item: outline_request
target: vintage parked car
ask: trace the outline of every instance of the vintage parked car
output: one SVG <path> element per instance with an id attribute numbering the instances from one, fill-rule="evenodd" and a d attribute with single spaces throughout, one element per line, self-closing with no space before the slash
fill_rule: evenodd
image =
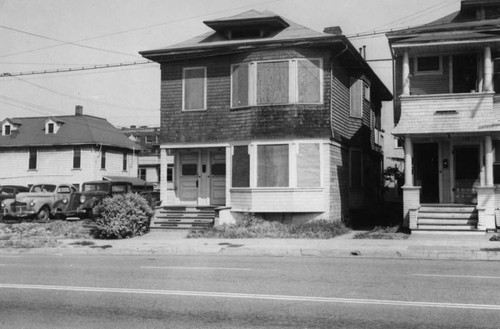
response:
<path id="1" fill-rule="evenodd" d="M 15 197 L 18 193 L 25 192 L 29 192 L 29 188 L 25 186 L 15 185 L 4 185 L 0 186 L 0 201 L 2 200 L 15 198 Z"/>
<path id="2" fill-rule="evenodd" d="M 49 219 L 54 203 L 59 200 L 68 200 L 72 194 L 78 190 L 73 185 L 69 184 L 37 184 L 32 186 L 29 192 L 19 193 L 15 196 L 15 199 L 7 199 L 2 201 L 0 205 L 2 213 L 5 218 L 11 218 L 32 220 L 36 219 L 40 221 L 45 221 Z"/>
<path id="3" fill-rule="evenodd" d="M 52 212 L 52 216 L 61 218 L 78 217 L 81 219 L 93 218 L 93 208 L 100 203 L 104 198 L 112 196 L 116 194 L 132 193 L 132 183 L 125 181 L 108 181 L 102 180 L 100 181 L 93 181 L 82 183 L 81 192 L 73 193 L 67 201 L 63 199 L 55 203 Z"/>

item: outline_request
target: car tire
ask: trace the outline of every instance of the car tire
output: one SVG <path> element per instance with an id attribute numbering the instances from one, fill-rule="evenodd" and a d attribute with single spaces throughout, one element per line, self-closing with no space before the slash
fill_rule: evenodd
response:
<path id="1" fill-rule="evenodd" d="M 43 206 L 38 212 L 36 215 L 36 220 L 39 222 L 46 222 L 50 220 L 50 210 L 47 206 Z"/>

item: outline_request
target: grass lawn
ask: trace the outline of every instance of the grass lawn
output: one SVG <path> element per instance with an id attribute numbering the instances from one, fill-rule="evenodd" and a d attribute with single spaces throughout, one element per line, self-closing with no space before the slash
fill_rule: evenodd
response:
<path id="1" fill-rule="evenodd" d="M 397 240 L 408 239 L 410 233 L 401 230 L 399 226 L 392 227 L 375 227 L 372 231 L 355 234 L 352 239 L 388 239 Z"/>
<path id="2" fill-rule="evenodd" d="M 341 223 L 337 222 L 320 220 L 307 222 L 302 224 L 284 224 L 274 221 L 268 221 L 248 215 L 242 219 L 236 221 L 236 224 L 230 225 L 224 225 L 204 230 L 191 230 L 186 238 L 227 238 L 231 239 L 248 238 L 264 238 L 287 239 L 329 239 L 346 233 L 350 230 Z"/>
<path id="3" fill-rule="evenodd" d="M 94 240 L 90 234 L 88 229 L 83 226 L 83 222 L 80 221 L 76 222 L 54 221 L 47 223 L 28 223 L 0 224 L 0 248 L 29 248 L 56 247 L 62 244 L 61 239 L 87 239 Z"/>

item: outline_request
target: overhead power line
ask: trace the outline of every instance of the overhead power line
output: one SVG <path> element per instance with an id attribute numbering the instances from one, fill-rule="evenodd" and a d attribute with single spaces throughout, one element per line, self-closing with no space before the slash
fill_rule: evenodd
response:
<path id="1" fill-rule="evenodd" d="M 53 69 L 47 70 L 29 71 L 10 73 L 1 73 L 0 78 L 33 75 L 48 74 L 74 72 L 79 71 L 94 70 L 111 68 L 124 67 L 136 65 L 151 64 L 156 62 L 148 60 L 141 61 L 127 62 L 108 64 L 100 64 L 96 65 L 75 67 L 69 68 Z"/>

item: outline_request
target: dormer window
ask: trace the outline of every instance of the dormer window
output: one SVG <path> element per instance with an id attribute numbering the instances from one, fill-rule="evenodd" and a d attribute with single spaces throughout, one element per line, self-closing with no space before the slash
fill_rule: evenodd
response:
<path id="1" fill-rule="evenodd" d="M 3 135 L 7 136 L 11 135 L 11 126 L 9 125 L 5 125 L 4 128 L 4 133 Z"/>
<path id="2" fill-rule="evenodd" d="M 50 118 L 45 121 L 45 134 L 57 134 L 58 131 L 63 123 L 63 121 L 57 120 L 53 119 L 55 118 Z"/>

